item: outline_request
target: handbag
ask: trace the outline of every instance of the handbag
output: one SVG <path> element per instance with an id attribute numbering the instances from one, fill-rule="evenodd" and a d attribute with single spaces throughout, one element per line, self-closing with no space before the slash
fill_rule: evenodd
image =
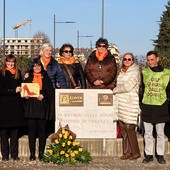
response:
<path id="1" fill-rule="evenodd" d="M 66 64 L 64 64 L 64 66 L 67 72 L 72 83 L 74 87 L 74 88 L 78 86 L 77 85 L 73 77 L 71 72 Z"/>

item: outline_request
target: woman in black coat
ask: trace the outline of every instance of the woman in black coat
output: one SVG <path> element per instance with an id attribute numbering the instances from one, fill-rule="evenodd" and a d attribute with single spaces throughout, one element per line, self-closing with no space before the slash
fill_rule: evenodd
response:
<path id="1" fill-rule="evenodd" d="M 30 151 L 30 160 L 35 160 L 36 137 L 38 136 L 39 140 L 39 160 L 41 160 L 43 156 L 46 143 L 46 126 L 47 120 L 49 120 L 50 111 L 51 101 L 54 97 L 54 91 L 52 83 L 50 79 L 45 71 L 41 62 L 38 58 L 35 58 L 32 63 L 31 69 L 30 72 L 29 77 L 24 80 L 24 83 L 39 83 L 40 93 L 38 97 L 29 97 L 29 94 L 33 93 L 31 92 L 26 88 L 25 89 L 26 93 L 27 91 L 28 96 L 26 96 L 24 104 L 25 108 L 25 116 L 27 120 L 28 130 L 29 147 Z"/>
<path id="2" fill-rule="evenodd" d="M 16 66 L 16 59 L 14 55 L 10 54 L 10 55 L 6 57 L 5 63 L 0 74 L 0 109 L 1 107 L 0 116 L 0 128 L 1 142 L 1 146 L 2 160 L 6 161 L 9 160 L 9 154 L 11 154 L 11 158 L 14 160 L 19 160 L 18 155 L 18 137 L 19 127 L 24 126 L 25 124 L 23 105 L 22 99 L 20 95 L 22 79 L 21 73 Z M 9 137 L 10 139 L 10 144 L 9 141 Z"/>
<path id="3" fill-rule="evenodd" d="M 75 89 L 79 88 L 84 89 L 86 88 L 86 83 L 84 75 L 83 69 L 80 63 L 73 55 L 74 48 L 73 47 L 71 44 L 63 44 L 61 48 L 60 49 L 60 58 L 59 62 L 60 66 L 62 69 L 66 80 L 67 88 L 70 89 Z M 72 77 L 73 77 L 75 84 L 73 82 L 70 78 L 70 76 L 66 68 L 67 67 L 70 72 Z"/>

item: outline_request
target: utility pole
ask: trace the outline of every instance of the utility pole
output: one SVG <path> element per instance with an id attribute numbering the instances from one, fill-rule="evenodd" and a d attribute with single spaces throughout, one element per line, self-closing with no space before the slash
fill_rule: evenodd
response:
<path id="1" fill-rule="evenodd" d="M 79 42 L 80 44 L 79 39 L 81 37 L 88 37 L 86 38 L 90 37 L 94 37 L 90 35 L 79 35 L 79 31 L 77 31 L 77 48 L 78 52 L 77 56 L 79 57 L 80 50 L 79 47 Z"/>
<path id="2" fill-rule="evenodd" d="M 5 59 L 5 0 L 3 2 L 3 56 Z"/>
<path id="3" fill-rule="evenodd" d="M 55 55 L 55 38 L 56 40 L 55 36 L 56 38 L 56 32 L 55 34 L 56 30 L 55 32 L 56 29 L 55 24 L 58 23 L 67 24 L 74 23 L 76 22 L 70 21 L 60 22 L 56 22 L 55 15 L 54 13 L 54 38 L 53 49 L 54 57 Z"/>
<path id="4" fill-rule="evenodd" d="M 102 0 L 102 26 L 101 37 L 104 37 L 104 0 Z"/>

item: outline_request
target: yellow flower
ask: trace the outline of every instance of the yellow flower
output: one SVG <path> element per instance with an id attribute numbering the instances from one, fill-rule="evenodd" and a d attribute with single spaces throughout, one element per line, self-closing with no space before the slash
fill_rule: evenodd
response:
<path id="1" fill-rule="evenodd" d="M 68 135 L 66 134 L 63 136 L 65 140 L 66 138 L 67 140 Z"/>
<path id="2" fill-rule="evenodd" d="M 65 134 L 65 129 L 62 129 L 62 134 Z"/>
<path id="3" fill-rule="evenodd" d="M 76 142 L 73 142 L 73 146 L 76 146 Z"/>
<path id="4" fill-rule="evenodd" d="M 50 154 L 51 156 L 53 154 L 53 150 L 48 150 L 48 151 Z"/>
<path id="5" fill-rule="evenodd" d="M 68 158 L 70 156 L 66 153 L 65 152 L 65 157 Z"/>
<path id="6" fill-rule="evenodd" d="M 72 152 L 70 155 L 71 157 L 75 157 L 75 153 Z"/>
<path id="7" fill-rule="evenodd" d="M 65 153 L 65 151 L 61 150 L 60 153 L 60 155 L 64 155 Z"/>
<path id="8" fill-rule="evenodd" d="M 83 151 L 83 148 L 80 148 L 78 149 L 80 153 L 81 152 Z"/>
<path id="9" fill-rule="evenodd" d="M 64 141 L 62 144 L 62 147 L 65 147 L 66 143 Z"/>
<path id="10" fill-rule="evenodd" d="M 65 131 L 65 135 L 69 136 L 68 135 L 68 131 Z"/>
<path id="11" fill-rule="evenodd" d="M 62 134 L 60 132 L 59 137 L 62 138 Z"/>
<path id="12" fill-rule="evenodd" d="M 76 150 L 73 152 L 76 154 L 78 154 L 78 151 Z"/>
<path id="13" fill-rule="evenodd" d="M 68 147 L 71 143 L 71 141 L 67 141 L 67 142 Z"/>
<path id="14" fill-rule="evenodd" d="M 69 138 L 71 140 L 74 138 L 70 135 Z"/>
<path id="15" fill-rule="evenodd" d="M 73 146 L 75 146 L 79 145 L 79 142 L 73 142 Z"/>
<path id="16" fill-rule="evenodd" d="M 56 139 L 54 142 L 57 144 L 60 142 Z"/>

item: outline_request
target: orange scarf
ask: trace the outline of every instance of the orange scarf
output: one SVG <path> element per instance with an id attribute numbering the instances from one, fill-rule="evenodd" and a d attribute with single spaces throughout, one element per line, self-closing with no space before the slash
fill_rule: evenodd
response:
<path id="1" fill-rule="evenodd" d="M 51 59 L 52 58 L 47 58 L 43 56 L 41 56 L 41 61 L 45 70 L 46 70 L 46 68 L 49 63 Z"/>
<path id="2" fill-rule="evenodd" d="M 96 56 L 99 61 L 103 61 L 106 56 L 108 55 L 108 51 L 107 50 L 103 53 L 100 53 L 97 49 L 96 52 Z"/>
<path id="3" fill-rule="evenodd" d="M 76 61 L 75 57 L 72 57 L 68 58 L 60 56 L 60 61 L 65 64 L 74 64 Z"/>
<path id="4" fill-rule="evenodd" d="M 34 83 L 38 83 L 41 91 L 42 89 L 42 77 L 41 73 L 34 73 L 33 82 Z"/>
<path id="5" fill-rule="evenodd" d="M 122 67 L 121 70 L 122 72 L 126 72 L 128 69 L 128 67 Z"/>
<path id="6" fill-rule="evenodd" d="M 16 69 L 14 68 L 7 68 L 5 69 L 11 72 L 11 74 L 15 75 L 14 74 L 16 73 Z"/>

